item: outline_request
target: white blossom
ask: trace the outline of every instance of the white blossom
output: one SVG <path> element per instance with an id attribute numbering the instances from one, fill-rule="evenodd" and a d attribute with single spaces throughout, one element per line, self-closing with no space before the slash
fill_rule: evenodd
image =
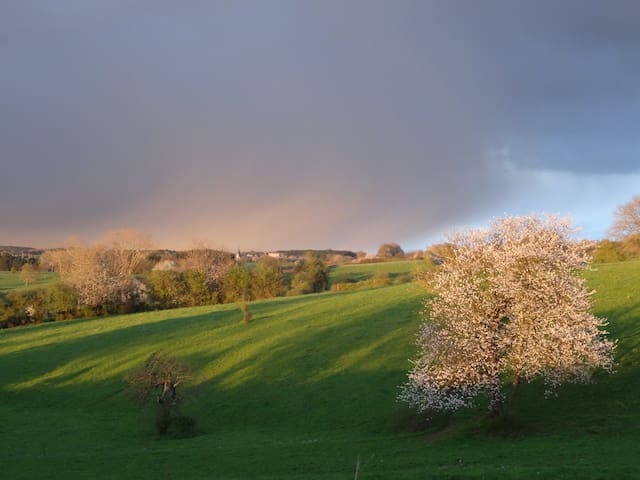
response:
<path id="1" fill-rule="evenodd" d="M 470 406 L 475 398 L 482 394 L 489 394 L 491 410 L 499 409 L 508 383 L 515 389 L 520 382 L 542 377 L 551 393 L 557 385 L 567 381 L 588 381 L 594 368 L 612 370 L 615 342 L 606 338 L 606 321 L 591 314 L 591 293 L 586 287 L 585 280 L 577 273 L 589 263 L 589 242 L 574 240 L 570 220 L 553 216 L 530 216 L 497 218 L 489 230 L 469 230 L 452 236 L 453 254 L 432 276 L 431 285 L 436 297 L 425 303 L 424 320 L 417 337 L 419 353 L 399 398 L 421 409 L 452 410 Z"/>

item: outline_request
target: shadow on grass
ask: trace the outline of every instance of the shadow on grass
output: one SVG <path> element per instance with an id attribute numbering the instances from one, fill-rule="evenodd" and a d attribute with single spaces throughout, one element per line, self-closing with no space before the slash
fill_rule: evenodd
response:
<path id="1" fill-rule="evenodd" d="M 632 362 L 637 362 L 640 355 L 640 302 L 628 304 L 615 308 L 596 312 L 597 314 L 609 320 L 609 325 L 610 337 L 618 340 L 618 346 L 616 354 L 616 361 L 622 364 L 626 364 Z"/>
<path id="2" fill-rule="evenodd" d="M 253 303 L 254 322 L 242 326 L 240 311 L 233 306 L 198 308 L 195 315 L 189 310 L 154 312 L 153 317 L 137 319 L 143 323 L 129 325 L 124 321 L 133 317 L 92 319 L 63 323 L 59 327 L 92 326 L 112 320 L 118 323 L 65 341 L 64 331 L 56 332 L 55 342 L 3 354 L 3 388 L 7 401 L 24 401 L 26 405 L 39 405 L 43 392 L 49 402 L 83 409 L 125 407 L 123 375 L 141 365 L 153 351 L 164 350 L 190 363 L 198 375 L 188 393 L 185 413 L 197 419 L 199 429 L 208 432 L 250 429 L 269 431 L 323 432 L 356 431 L 368 434 L 390 434 L 394 432 L 424 432 L 434 440 L 466 423 L 469 427 L 464 434 L 500 436 L 558 433 L 592 431 L 631 431 L 640 409 L 637 391 L 638 371 L 636 354 L 636 365 L 611 376 L 598 376 L 594 385 L 568 385 L 560 388 L 558 397 L 543 401 L 543 387 L 539 382 L 522 386 L 515 401 L 513 424 L 497 425 L 474 423 L 483 408 L 425 421 L 405 411 L 395 400 L 415 352 L 413 338 L 419 322 L 420 296 L 396 296 L 400 286 L 371 292 L 346 292 L 294 297 Z M 611 313 L 616 320 L 615 334 L 623 335 L 620 349 L 632 346 L 639 328 L 632 322 L 617 320 L 634 313 L 637 306 Z M 21 334 L 23 341 L 29 341 L 29 336 Z"/>

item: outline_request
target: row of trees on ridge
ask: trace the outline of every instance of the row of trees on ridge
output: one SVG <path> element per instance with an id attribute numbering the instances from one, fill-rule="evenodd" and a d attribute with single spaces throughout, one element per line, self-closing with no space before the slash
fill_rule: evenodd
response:
<path id="1" fill-rule="evenodd" d="M 328 288 L 328 269 L 323 261 L 310 253 L 287 271 L 278 259 L 265 256 L 250 264 L 234 260 L 234 256 L 228 252 L 201 247 L 190 250 L 181 256 L 179 263 L 158 261 L 159 267 L 144 275 L 137 273 L 148 260 L 150 243 L 149 238 L 135 231 L 112 232 L 105 241 L 91 246 L 74 245 L 63 249 L 46 251 L 41 258 L 41 263 L 59 273 L 60 281 L 44 287 L 10 291 L 0 302 L 0 327 L 87 316 L 232 302 L 238 302 L 244 310 L 248 301 L 285 295 L 320 292 Z"/>

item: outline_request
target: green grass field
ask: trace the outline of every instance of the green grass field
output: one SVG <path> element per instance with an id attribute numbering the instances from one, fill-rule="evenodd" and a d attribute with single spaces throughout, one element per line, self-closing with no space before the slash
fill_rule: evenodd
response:
<path id="1" fill-rule="evenodd" d="M 331 269 L 330 274 L 330 284 L 348 281 L 358 282 L 367 280 L 371 278 L 377 273 L 387 273 L 392 278 L 401 274 L 412 274 L 415 270 L 425 268 L 425 262 L 422 260 L 400 261 L 361 264 L 348 264 L 339 266 Z"/>
<path id="2" fill-rule="evenodd" d="M 20 272 L 14 272 L 0 271 L 0 295 L 14 289 L 19 289 L 43 286 L 49 283 L 59 275 L 55 273 L 45 272 L 39 273 L 39 279 L 26 286 L 24 284 L 20 277 Z"/>
<path id="3" fill-rule="evenodd" d="M 617 357 L 620 364 L 615 375 L 596 375 L 596 384 L 561 386 L 558 397 L 543 401 L 541 384 L 524 385 L 515 399 L 515 425 L 492 432 L 481 419 L 482 409 L 454 415 L 443 428 L 416 433 L 401 429 L 404 409 L 394 401 L 415 351 L 413 344 L 423 295 L 413 283 L 368 290 L 283 298 L 251 304 L 254 321 L 248 325 L 240 324 L 241 313 L 232 304 L 46 324 L 0 331 L 0 434 L 3 477 L 14 479 L 52 478 L 353 479 L 380 479 L 519 479 L 542 478 L 581 479 L 640 478 L 640 261 L 600 266 L 587 274 L 591 286 L 598 289 L 595 312 L 611 320 L 610 331 L 620 340 Z M 196 375 L 187 396 L 183 412 L 197 418 L 200 434 L 186 439 L 159 438 L 154 431 L 151 411 L 131 404 L 125 393 L 123 377 L 159 349 L 191 363 Z"/>

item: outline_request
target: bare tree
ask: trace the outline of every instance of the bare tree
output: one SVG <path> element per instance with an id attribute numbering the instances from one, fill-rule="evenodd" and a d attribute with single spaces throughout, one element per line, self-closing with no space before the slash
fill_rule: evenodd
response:
<path id="1" fill-rule="evenodd" d="M 606 321 L 591 315 L 591 292 L 585 287 L 585 280 L 575 274 L 588 264 L 588 244 L 573 239 L 569 220 L 550 217 L 509 217 L 496 220 L 489 230 L 470 230 L 452 237 L 452 254 L 434 274 L 431 284 L 436 296 L 429 304 L 418 338 L 419 353 L 400 398 L 421 409 L 452 410 L 470 406 L 475 398 L 485 393 L 489 395 L 491 414 L 502 413 L 505 399 L 510 401 L 519 383 L 542 377 L 550 390 L 564 381 L 587 381 L 595 368 L 612 369 L 615 342 L 604 338 Z"/>
<path id="2" fill-rule="evenodd" d="M 126 378 L 130 391 L 136 400 L 143 403 L 149 400 L 152 395 L 156 395 L 156 399 L 158 403 L 171 404 L 175 403 L 177 398 L 177 386 L 191 378 L 190 368 L 183 362 L 175 358 L 160 352 L 155 352 L 146 360 L 143 367 L 133 373 Z"/>
<path id="3" fill-rule="evenodd" d="M 172 421 L 172 413 L 179 404 L 178 386 L 192 378 L 190 367 L 184 362 L 160 352 L 154 352 L 146 361 L 143 367 L 126 377 L 130 392 L 137 402 L 145 403 L 154 396 L 158 406 L 158 415 L 155 423 L 159 433 L 166 433 Z"/>
<path id="4" fill-rule="evenodd" d="M 148 250 L 151 248 L 152 243 L 149 235 L 139 231 L 131 229 L 120 229 L 107 232 L 104 242 L 111 255 L 112 268 L 118 275 L 131 277 L 142 263 L 146 260 Z"/>
<path id="5" fill-rule="evenodd" d="M 614 221 L 610 230 L 610 235 L 615 239 L 622 239 L 631 235 L 640 235 L 640 196 L 636 195 L 631 201 L 623 205 L 618 206 L 614 214 Z"/>
<path id="6" fill-rule="evenodd" d="M 188 251 L 185 266 L 188 269 L 197 271 L 205 275 L 208 284 L 211 289 L 215 289 L 219 287 L 229 269 L 233 264 L 233 255 L 226 251 L 213 249 L 202 243 L 201 242 Z"/>
<path id="7" fill-rule="evenodd" d="M 148 235 L 132 230 L 120 230 L 109 232 L 106 237 L 105 242 L 90 246 L 72 244 L 61 250 L 50 251 L 45 259 L 49 263 L 53 264 L 60 273 L 61 280 L 74 288 L 81 304 L 95 307 L 110 301 L 117 301 L 130 290 L 133 285 L 133 273 L 146 256 L 145 249 L 149 248 L 150 243 Z"/>

